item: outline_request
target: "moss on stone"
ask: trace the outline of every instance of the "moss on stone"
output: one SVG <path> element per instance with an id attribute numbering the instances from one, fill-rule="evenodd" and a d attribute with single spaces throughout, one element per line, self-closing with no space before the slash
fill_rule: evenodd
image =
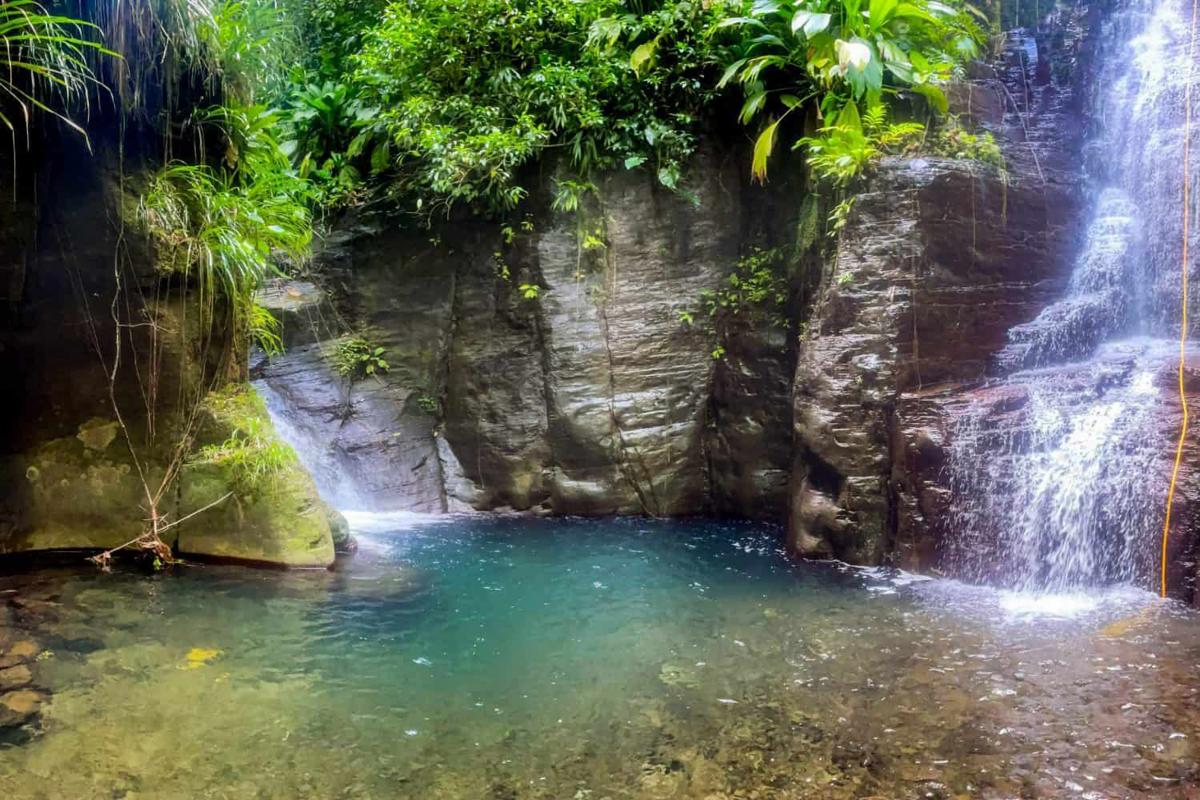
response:
<path id="1" fill-rule="evenodd" d="M 93 419 L 81 425 L 78 434 L 48 441 L 32 452 L 9 460 L 4 468 L 17 473 L 6 484 L 19 487 L 21 516 L 14 533 L 0 542 L 0 551 L 15 552 L 35 550 L 82 549 L 114 547 L 139 535 L 143 524 L 144 492 L 127 448 L 108 433 L 115 422 Z"/>
<path id="2" fill-rule="evenodd" d="M 344 519 L 320 500 L 314 484 L 290 448 L 278 438 L 261 399 L 249 387 L 234 386 L 211 396 L 205 403 L 196 452 L 182 470 L 177 490 L 160 509 L 171 521 L 216 504 L 163 534 L 182 555 L 215 557 L 296 567 L 325 567 L 333 562 L 335 537 L 349 538 Z M 82 424 L 77 434 L 47 441 L 32 452 L 0 462 L 8 485 L 19 487 L 20 498 L 12 498 L 21 516 L 11 532 L 0 537 L 0 552 L 69 549 L 105 549 L 128 542 L 145 532 L 146 493 L 116 421 L 96 418 Z M 165 459 L 162 453 L 142 459 L 151 487 L 158 487 Z"/>
<path id="3" fill-rule="evenodd" d="M 291 448 L 278 438 L 261 398 L 249 387 L 235 385 L 212 395 L 206 400 L 197 456 L 187 463 L 180 478 L 180 518 L 211 504 L 216 505 L 179 525 L 176 547 L 182 554 L 269 563 L 293 567 L 324 567 L 333 563 L 334 541 L 330 510 L 320 499 L 312 479 L 302 467 Z"/>

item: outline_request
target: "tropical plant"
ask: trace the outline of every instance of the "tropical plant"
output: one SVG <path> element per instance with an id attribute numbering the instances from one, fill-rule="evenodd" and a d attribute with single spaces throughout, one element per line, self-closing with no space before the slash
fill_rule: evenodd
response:
<path id="1" fill-rule="evenodd" d="M 262 95 L 271 96 L 278 95 L 286 85 L 290 67 L 299 56 L 299 45 L 296 28 L 291 16 L 279 3 L 268 0 L 189 0 L 207 6 L 208 13 L 198 12 L 195 17 L 200 21 L 199 36 L 211 63 L 218 66 L 217 74 L 227 95 L 245 103 L 254 103 Z"/>
<path id="2" fill-rule="evenodd" d="M 334 345 L 331 355 L 332 364 L 340 375 L 352 381 L 369 376 L 389 372 L 390 366 L 385 358 L 385 348 L 373 344 L 362 336 L 354 336 L 339 341 Z"/>
<path id="3" fill-rule="evenodd" d="M 838 187 L 844 187 L 856 177 L 879 155 L 904 151 L 918 145 L 926 133 L 925 125 L 920 123 L 888 123 L 886 106 L 879 102 L 867 109 L 860 117 L 857 104 L 852 102 L 843 106 L 833 124 L 823 127 L 818 136 L 800 139 L 798 144 L 807 148 L 809 166 L 818 177 Z"/>
<path id="4" fill-rule="evenodd" d="M 74 101 L 85 98 L 98 85 L 88 57 L 98 55 L 109 57 L 117 55 L 89 36 L 98 29 L 88 22 L 52 13 L 36 0 L 0 0 L 0 123 L 14 135 L 20 127 L 28 139 L 31 117 L 38 112 L 48 114 L 86 137 L 84 129 L 71 118 L 68 107 Z"/>
<path id="5" fill-rule="evenodd" d="M 248 319 L 248 325 L 251 338 L 261 351 L 269 357 L 277 356 L 283 353 L 284 349 L 282 334 L 282 322 L 270 310 L 257 303 L 252 301 L 249 306 Z"/>
<path id="6" fill-rule="evenodd" d="M 275 479 L 297 463 L 295 451 L 279 439 L 270 422 L 262 402 L 252 391 L 235 385 L 208 395 L 203 405 L 218 423 L 231 428 L 228 437 L 220 442 L 204 446 L 188 459 L 190 464 L 215 466 L 225 474 L 229 483 L 241 497 L 252 497 L 268 490 Z"/>
<path id="7" fill-rule="evenodd" d="M 668 0 L 632 10 L 619 0 L 397 0 L 388 4 L 381 23 L 366 34 L 351 77 L 364 103 L 382 110 L 372 134 L 387 142 L 386 177 L 393 194 L 428 212 L 462 202 L 487 210 L 509 210 L 528 195 L 519 178 L 520 169 L 549 148 L 564 155 L 583 180 L 595 169 L 650 167 L 665 186 L 678 187 L 683 163 L 695 147 L 695 121 L 714 91 L 711 78 L 720 59 L 705 31 L 724 14 L 725 4 L 693 0 Z"/>
<path id="8" fill-rule="evenodd" d="M 219 291 L 239 302 L 252 296 L 265 277 L 279 272 L 275 257 L 280 253 L 298 259 L 305 257 L 312 236 L 307 205 L 280 185 L 276 175 L 240 184 L 227 172 L 202 165 L 175 163 L 164 168 L 152 178 L 148 191 L 141 197 L 138 218 L 158 246 L 158 269 L 165 274 L 179 274 L 203 286 L 212 297 Z"/>
<path id="9" fill-rule="evenodd" d="M 729 63 L 719 84 L 740 83 L 746 96 L 739 118 L 745 124 L 766 118 L 755 145 L 752 172 L 757 180 L 766 180 L 768 160 L 773 153 L 781 124 L 791 115 L 812 109 L 823 123 L 821 137 L 842 139 L 825 145 L 824 156 L 836 151 L 837 177 L 843 183 L 867 165 L 880 144 L 875 132 L 863 127 L 863 111 L 873 110 L 899 94 L 922 97 L 932 111 L 946 112 L 947 102 L 940 85 L 960 72 L 963 64 L 977 55 L 985 36 L 972 18 L 973 6 L 928 0 L 800 0 L 794 3 L 781 0 L 751 0 L 744 15 L 723 20 L 719 25 L 743 30 L 743 39 L 736 47 L 737 57 Z M 811 149 L 820 137 L 808 137 L 798 143 Z"/>
<path id="10" fill-rule="evenodd" d="M 697 324 L 697 316 L 702 324 L 698 326 L 715 337 L 716 342 L 711 355 L 716 360 L 723 358 L 726 351 L 724 344 L 730 325 L 738 320 L 765 323 L 775 326 L 787 325 L 785 312 L 790 295 L 790 286 L 788 278 L 788 250 L 783 248 L 754 248 L 751 252 L 738 260 L 726 278 L 724 284 L 716 289 L 700 292 L 700 308 L 679 310 L 675 313 L 681 323 L 690 327 Z"/>

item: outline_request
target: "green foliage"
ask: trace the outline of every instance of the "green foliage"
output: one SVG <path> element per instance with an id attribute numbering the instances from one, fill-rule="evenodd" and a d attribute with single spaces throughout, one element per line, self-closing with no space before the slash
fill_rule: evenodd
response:
<path id="1" fill-rule="evenodd" d="M 437 415 L 440 410 L 440 404 L 437 399 L 427 394 L 421 394 L 416 398 L 417 406 L 427 413 L 433 415 Z"/>
<path id="2" fill-rule="evenodd" d="M 944 113 L 947 101 L 939 85 L 959 73 L 962 64 L 977 55 L 984 36 L 972 18 L 973 6 L 934 0 L 801 0 L 745 0 L 743 15 L 724 19 L 719 25 L 739 29 L 741 38 L 719 84 L 740 83 L 746 97 L 739 117 L 745 125 L 759 119 L 767 120 L 758 136 L 752 168 L 753 177 L 765 181 L 768 160 L 775 147 L 782 121 L 799 110 L 801 117 L 812 107 L 826 123 L 819 137 L 802 138 L 798 144 L 812 149 L 821 138 L 832 139 L 818 154 L 818 168 L 845 183 L 881 151 L 882 141 L 863 124 L 861 112 L 879 107 L 897 94 L 921 95 L 933 110 Z"/>
<path id="3" fill-rule="evenodd" d="M 849 103 L 844 106 L 833 124 L 822 128 L 819 136 L 800 139 L 798 145 L 807 148 L 809 165 L 816 176 L 838 187 L 845 187 L 880 155 L 912 150 L 921 142 L 925 134 L 925 126 L 919 123 L 888 123 L 886 106 L 879 103 L 871 107 L 861 118 L 856 104 Z"/>
<path id="4" fill-rule="evenodd" d="M 278 94 L 286 84 L 288 73 L 299 52 L 298 34 L 292 19 L 279 4 L 270 0 L 208 0 L 209 14 L 198 14 L 200 39 L 210 62 L 219 67 L 217 74 L 227 95 L 243 103 L 254 103 L 261 95 L 272 96 Z"/>
<path id="5" fill-rule="evenodd" d="M 726 279 L 725 285 L 716 290 L 706 290 L 700 294 L 700 308 L 696 310 L 679 310 L 677 315 L 680 322 L 690 327 L 694 325 L 698 314 L 705 320 L 705 328 L 719 340 L 711 353 L 713 360 L 722 360 L 726 351 L 722 343 L 730 325 L 736 320 L 749 321 L 766 321 L 769 325 L 784 326 L 788 323 L 786 313 L 790 292 L 787 271 L 787 252 L 783 249 L 756 249 L 738 261 Z"/>
<path id="6" fill-rule="evenodd" d="M 359 167 L 364 149 L 371 145 L 371 151 L 366 161 L 369 170 L 378 171 L 385 168 L 389 153 L 387 141 L 374 141 L 377 110 L 358 101 L 354 88 L 346 84 L 327 81 L 321 84 L 307 83 L 296 86 L 288 99 L 284 118 L 285 138 L 283 145 L 286 152 L 296 160 L 299 174 L 312 182 L 320 205 L 331 206 L 348 203 L 362 186 L 362 171 Z"/>
<path id="7" fill-rule="evenodd" d="M 306 68 L 327 77 L 343 74 L 347 69 L 351 57 L 362 49 L 363 36 L 381 19 L 389 0 L 284 0 L 300 30 L 305 46 Z"/>
<path id="8" fill-rule="evenodd" d="M 835 206 L 831 212 L 828 221 L 829 223 L 827 235 L 831 238 L 836 237 L 848 222 L 857 198 L 853 194 L 842 199 Z"/>
<path id="9" fill-rule="evenodd" d="M 555 181 L 555 188 L 552 203 L 552 208 L 557 211 L 572 213 L 578 211 L 588 195 L 597 193 L 597 187 L 589 181 L 578 181 L 565 179 Z"/>
<path id="10" fill-rule="evenodd" d="M 738 261 L 733 270 L 726 279 L 726 285 L 715 291 L 707 290 L 701 293 L 701 312 L 717 324 L 731 317 L 762 316 L 775 323 L 782 322 L 789 293 L 787 277 L 784 273 L 785 253 L 779 249 L 766 250 L 756 247 L 751 253 Z"/>
<path id="11" fill-rule="evenodd" d="M 212 295 L 219 291 L 239 303 L 250 297 L 267 275 L 278 272 L 277 256 L 304 259 L 313 236 L 305 186 L 290 170 L 290 166 L 270 133 L 274 117 L 259 107 L 223 108 L 210 111 L 205 117 L 221 121 L 228 138 L 224 163 L 221 167 L 176 163 L 167 165 L 153 177 L 139 204 L 138 219 L 158 246 L 157 267 L 165 274 L 180 274 L 206 287 Z"/>
<path id="12" fill-rule="evenodd" d="M 674 0 L 628 5 L 618 0 L 395 0 L 387 5 L 380 24 L 362 34 L 362 52 L 350 59 L 354 71 L 334 77 L 366 106 L 380 110 L 343 148 L 372 176 L 384 178 L 391 195 L 427 212 L 463 202 L 488 210 L 511 209 L 527 195 L 519 171 L 548 148 L 564 154 L 573 168 L 584 177 L 596 169 L 649 167 L 667 187 L 678 188 L 683 163 L 695 147 L 695 117 L 714 94 L 712 70 L 721 58 L 705 31 L 724 14 L 725 3 L 702 0 Z"/>
<path id="13" fill-rule="evenodd" d="M 279 319 L 268 309 L 252 301 L 249 307 L 247 318 L 251 339 L 269 358 L 282 354 L 284 350 L 282 335 L 282 325 Z"/>
<path id="14" fill-rule="evenodd" d="M 952 118 L 938 129 L 933 140 L 933 152 L 955 158 L 977 161 L 1002 171 L 1007 166 L 1002 152 L 991 133 L 973 134 L 960 127 L 956 119 Z"/>
<path id="15" fill-rule="evenodd" d="M 69 104 L 90 92 L 98 84 L 88 58 L 96 56 L 109 57 L 117 55 L 100 44 L 91 36 L 98 29 L 89 23 L 69 17 L 50 13 L 43 5 L 33 0 L 0 0 L 0 124 L 14 134 L 21 128 L 28 139 L 31 116 L 39 112 L 47 114 L 86 136 L 82 127 L 72 119 L 66 109 Z"/>
<path id="16" fill-rule="evenodd" d="M 336 342 L 330 355 L 331 361 L 338 374 L 352 381 L 369 376 L 388 372 L 390 367 L 385 358 L 385 348 L 374 345 L 362 336 L 355 336 Z"/>
<path id="17" fill-rule="evenodd" d="M 534 300 L 538 299 L 542 287 L 537 284 L 521 284 L 518 288 L 523 298 L 527 300 Z"/>
<path id="18" fill-rule="evenodd" d="M 205 402 L 205 408 L 219 424 L 231 429 L 229 436 L 222 442 L 201 447 L 189 460 L 191 464 L 215 465 L 225 474 L 234 490 L 243 497 L 258 495 L 268 488 L 273 480 L 298 463 L 294 450 L 279 439 L 260 400 L 253 392 L 235 387 L 209 395 Z"/>

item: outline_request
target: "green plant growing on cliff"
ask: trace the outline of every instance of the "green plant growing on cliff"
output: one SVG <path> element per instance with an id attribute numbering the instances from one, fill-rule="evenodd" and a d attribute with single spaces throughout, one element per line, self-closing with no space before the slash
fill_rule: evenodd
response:
<path id="1" fill-rule="evenodd" d="M 738 317 L 746 318 L 753 317 L 765 319 L 773 324 L 786 324 L 783 312 L 788 301 L 789 287 L 784 268 L 786 264 L 786 252 L 780 248 L 767 249 L 755 248 L 751 253 L 740 259 L 727 277 L 724 286 L 716 290 L 705 290 L 700 296 L 702 313 L 716 324 L 727 318 Z"/>
<path id="2" fill-rule="evenodd" d="M 19 127 L 29 137 L 31 117 L 40 112 L 60 121 L 86 138 L 86 131 L 73 119 L 67 108 L 77 100 L 85 99 L 92 90 L 100 87 L 89 59 L 97 56 L 118 57 L 116 53 L 89 37 L 100 29 L 88 22 L 51 12 L 36 0 L 0 0 L 0 124 L 15 136 Z"/>
<path id="3" fill-rule="evenodd" d="M 331 362 L 338 374 L 352 381 L 388 372 L 390 367 L 385 358 L 385 348 L 373 344 L 360 335 L 337 341 L 330 355 Z"/>
<path id="4" fill-rule="evenodd" d="M 244 497 L 258 496 L 270 487 L 272 480 L 294 466 L 298 460 L 294 450 L 280 440 L 271 426 L 265 410 L 252 392 L 233 387 L 210 395 L 205 401 L 205 408 L 218 422 L 232 429 L 225 441 L 201 447 L 188 461 L 194 465 L 210 465 L 219 468 L 238 495 Z"/>
<path id="5" fill-rule="evenodd" d="M 972 133 L 963 128 L 956 117 L 949 117 L 943 125 L 939 126 L 933 138 L 932 151 L 937 154 L 955 158 L 975 161 L 994 168 L 1002 172 L 1006 170 L 1006 162 L 998 144 L 991 132 Z"/>
<path id="6" fill-rule="evenodd" d="M 809 165 L 818 178 L 840 189 L 845 188 L 881 155 L 901 153 L 915 149 L 923 139 L 927 128 L 921 123 L 893 123 L 888 121 L 887 108 L 880 102 L 868 108 L 865 114 L 859 115 L 857 104 L 849 103 L 842 108 L 833 124 L 822 128 L 818 136 L 801 138 L 797 144 L 807 149 Z"/>
<path id="7" fill-rule="evenodd" d="M 280 344 L 277 330 L 255 309 L 251 297 L 264 277 L 279 271 L 281 262 L 303 259 L 312 235 L 306 183 L 295 175 L 277 140 L 275 115 L 251 101 L 258 90 L 271 84 L 271 57 L 287 42 L 268 21 L 283 22 L 274 0 L 126 0 L 87 6 L 115 49 L 133 56 L 105 74 L 119 100 L 119 133 L 124 137 L 130 120 L 160 128 L 165 163 L 146 178 L 128 182 L 144 189 L 137 201 L 123 206 L 110 315 L 115 329 L 111 352 L 99 354 L 109 378 L 109 398 L 145 492 L 146 529 L 140 537 L 116 549 L 133 546 L 168 564 L 172 553 L 161 535 L 181 520 L 168 521 L 161 507 L 179 476 L 194 442 L 205 395 L 239 374 L 236 359 L 253 335 L 268 350 Z M 125 273 L 133 262 L 125 248 L 127 226 L 146 237 L 154 247 L 155 265 L 161 278 L 151 301 Z M 118 376 L 140 358 L 145 364 L 134 363 L 145 414 L 146 441 L 135 440 L 125 420 L 117 388 Z M 159 392 L 160 372 L 168 338 L 177 334 L 185 362 L 173 398 L 160 408 L 165 392 Z M 155 312 L 173 296 L 189 305 L 188 323 L 160 326 Z M 140 349 L 133 331 L 146 327 L 150 346 Z M 197 111 L 190 105 L 199 98 L 219 105 Z M 177 148 L 189 154 L 194 163 L 171 159 Z M 164 407 L 174 416 L 165 426 L 156 419 Z M 171 443 L 156 441 L 159 430 L 170 431 Z M 112 558 L 113 549 L 95 559 L 103 566 Z"/>
<path id="8" fill-rule="evenodd" d="M 271 133 L 274 117 L 262 107 L 225 107 L 204 112 L 203 119 L 218 120 L 228 141 L 222 166 L 170 163 L 153 176 L 138 206 L 137 219 L 157 245 L 157 267 L 161 273 L 179 275 L 203 288 L 209 298 L 225 296 L 242 324 L 247 304 L 265 277 L 279 273 L 278 259 L 282 257 L 297 261 L 305 259 L 313 235 L 305 184 L 295 176 Z"/>
<path id="9" fill-rule="evenodd" d="M 786 249 L 780 248 L 764 249 L 756 247 L 752 252 L 740 259 L 726 278 L 723 286 L 715 290 L 706 290 L 700 293 L 700 307 L 697 311 L 683 310 L 676 312 L 680 322 L 690 327 L 694 325 L 698 314 L 705 322 L 705 328 L 715 336 L 718 343 L 712 351 L 712 358 L 719 360 L 725 356 L 725 339 L 731 325 L 738 321 L 749 323 L 764 321 L 773 326 L 787 326 L 786 310 L 790 295 L 790 288 L 786 269 L 788 261 Z"/>
<path id="10" fill-rule="evenodd" d="M 940 85 L 960 73 L 963 64 L 977 55 L 986 37 L 972 18 L 973 6 L 932 0 L 801 0 L 795 3 L 778 0 L 746 0 L 744 15 L 723 20 L 720 25 L 738 28 L 743 34 L 721 80 L 721 85 L 739 83 L 746 97 L 739 116 L 743 124 L 765 119 L 755 144 L 752 175 L 763 182 L 782 124 L 790 117 L 814 113 L 825 123 L 818 136 L 799 138 L 793 147 L 806 148 L 817 169 L 836 176 L 843 184 L 860 172 L 885 145 L 883 136 L 894 131 L 885 129 L 876 134 L 862 124 L 864 113 L 901 94 L 923 97 L 931 111 L 945 113 L 948 104 Z"/>
<path id="11" fill-rule="evenodd" d="M 282 354 L 284 350 L 281 321 L 268 309 L 257 303 L 252 301 L 249 308 L 248 317 L 248 323 L 251 339 L 266 356 L 273 357 Z"/>
<path id="12" fill-rule="evenodd" d="M 665 186 L 677 187 L 683 164 L 696 147 L 695 124 L 699 113 L 715 95 L 712 77 L 720 57 L 706 31 L 726 13 L 727 3 L 702 0 L 673 0 L 629 5 L 619 0 L 535 0 L 395 0 L 387 4 L 381 21 L 362 34 L 361 52 L 350 58 L 354 70 L 338 78 L 353 84 L 363 104 L 380 110 L 362 152 L 376 153 L 386 143 L 386 157 L 372 171 L 392 196 L 420 214 L 432 214 L 462 202 L 490 212 L 511 209 L 529 194 L 519 175 L 523 167 L 550 149 L 564 156 L 575 173 L 585 177 L 599 169 L 648 167 Z"/>

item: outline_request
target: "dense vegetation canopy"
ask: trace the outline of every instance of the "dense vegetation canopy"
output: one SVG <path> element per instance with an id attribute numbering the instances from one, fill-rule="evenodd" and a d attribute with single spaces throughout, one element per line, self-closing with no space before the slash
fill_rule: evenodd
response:
<path id="1" fill-rule="evenodd" d="M 881 153 L 915 147 L 926 139 L 926 122 L 947 107 L 943 89 L 985 45 L 980 12 L 955 0 L 111 0 L 90 7 L 88 20 L 74 21 L 30 0 L 0 2 L 0 32 L 28 66 L 24 83 L 12 78 L 5 89 L 22 116 L 39 109 L 70 121 L 93 85 L 106 87 L 126 114 L 155 111 L 147 96 L 162 94 L 157 120 L 168 142 L 191 136 L 190 158 L 168 157 L 142 194 L 137 222 L 159 242 L 163 271 L 185 274 L 233 295 L 246 297 L 283 254 L 300 259 L 309 242 L 313 219 L 345 205 L 367 204 L 427 221 L 456 207 L 503 217 L 527 199 L 534 166 L 553 163 L 561 191 L 556 207 L 572 210 L 596 173 L 612 170 L 648 170 L 666 187 L 686 195 L 686 167 L 703 131 L 743 128 L 755 143 L 748 173 L 766 181 L 770 157 L 787 144 L 802 151 L 813 173 L 833 187 L 846 187 Z"/>

